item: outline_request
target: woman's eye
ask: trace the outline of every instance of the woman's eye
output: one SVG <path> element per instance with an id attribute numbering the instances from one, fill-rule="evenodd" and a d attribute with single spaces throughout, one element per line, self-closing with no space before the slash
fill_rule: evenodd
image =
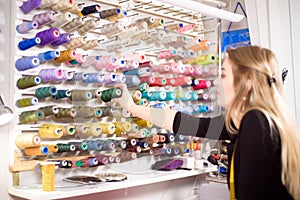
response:
<path id="1" fill-rule="evenodd" d="M 225 75 L 223 74 L 221 74 L 221 78 L 225 78 Z"/>

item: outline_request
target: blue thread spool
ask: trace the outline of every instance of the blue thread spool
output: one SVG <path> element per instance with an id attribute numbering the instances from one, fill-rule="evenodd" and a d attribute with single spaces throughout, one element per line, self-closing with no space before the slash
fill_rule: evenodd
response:
<path id="1" fill-rule="evenodd" d="M 138 142 L 137 141 L 136 146 L 140 146 L 142 148 L 147 148 L 149 146 L 147 142 Z"/>
<path id="2" fill-rule="evenodd" d="M 166 96 L 165 100 L 167 101 L 172 100 L 176 100 L 177 99 L 176 96 L 176 92 L 166 92 Z"/>
<path id="3" fill-rule="evenodd" d="M 21 58 L 16 61 L 15 65 L 17 69 L 17 70 L 22 71 L 23 71 L 34 68 L 38 67 L 40 63 L 38 57 L 34 56 L 30 56 L 32 57 Z"/>
<path id="4" fill-rule="evenodd" d="M 126 75 L 131 75 L 142 76 L 143 74 L 143 69 L 142 68 L 138 68 L 136 69 L 135 69 L 123 72 L 123 73 L 126 77 Z"/>
<path id="5" fill-rule="evenodd" d="M 16 26 L 16 30 L 18 33 L 23 34 L 29 32 L 29 31 L 37 28 L 38 27 L 38 23 L 35 21 L 31 21 L 33 22 L 25 22 L 21 24 Z"/>
<path id="6" fill-rule="evenodd" d="M 101 73 L 87 73 L 85 74 L 86 76 L 85 80 L 83 77 L 82 82 L 86 84 L 91 83 L 102 83 L 104 79 L 103 74 Z"/>
<path id="7" fill-rule="evenodd" d="M 198 105 L 196 109 L 195 108 L 194 113 L 204 113 L 209 112 L 209 106 L 207 105 Z"/>
<path id="8" fill-rule="evenodd" d="M 39 53 L 37 56 L 40 62 L 40 63 L 44 62 L 48 60 L 52 60 L 60 56 L 60 51 L 46 51 L 48 52 Z"/>
<path id="9" fill-rule="evenodd" d="M 64 34 L 60 34 L 58 39 L 50 44 L 54 47 L 57 47 L 61 45 L 66 44 L 70 42 L 70 34 L 68 33 L 62 33 Z"/>
<path id="10" fill-rule="evenodd" d="M 86 73 L 74 73 L 73 77 L 67 81 L 73 81 L 71 82 L 78 81 L 83 81 L 87 79 L 88 78 L 88 74 Z"/>
<path id="11" fill-rule="evenodd" d="M 153 108 L 158 108 L 165 109 L 166 107 L 166 103 L 162 102 L 158 102 L 160 103 L 157 103 L 151 106 Z"/>
<path id="12" fill-rule="evenodd" d="M 152 94 L 150 98 L 147 98 L 147 100 L 152 101 L 162 101 L 166 99 L 166 92 L 162 91 L 152 91 Z"/>
<path id="13" fill-rule="evenodd" d="M 140 84 L 140 80 L 138 76 L 134 75 L 126 75 L 126 79 L 125 83 L 126 83 L 128 87 L 136 86 Z"/>
<path id="14" fill-rule="evenodd" d="M 56 95 L 57 94 L 57 90 L 55 86 L 50 86 L 48 87 L 43 87 L 36 89 L 35 94 L 35 96 L 39 99 L 41 99 Z"/>
<path id="15" fill-rule="evenodd" d="M 111 151 L 115 149 L 115 144 L 110 140 L 106 140 L 105 142 L 104 140 L 103 146 L 103 150 L 107 151 Z"/>
<path id="16" fill-rule="evenodd" d="M 36 38 L 33 38 L 25 40 L 19 42 L 18 47 L 21 50 L 26 50 L 30 48 L 40 44 L 41 40 L 39 37 L 34 37 Z"/>
<path id="17" fill-rule="evenodd" d="M 88 159 L 89 166 L 94 166 L 98 165 L 99 162 L 98 162 L 97 158 L 93 157 L 89 158 Z"/>
<path id="18" fill-rule="evenodd" d="M 181 152 L 180 151 L 179 149 L 175 147 L 174 149 L 173 147 L 173 151 L 175 155 L 177 155 Z"/>
<path id="19" fill-rule="evenodd" d="M 57 90 L 57 94 L 53 96 L 52 95 L 53 99 L 58 100 L 64 98 L 69 98 L 71 95 L 71 91 L 69 90 Z"/>

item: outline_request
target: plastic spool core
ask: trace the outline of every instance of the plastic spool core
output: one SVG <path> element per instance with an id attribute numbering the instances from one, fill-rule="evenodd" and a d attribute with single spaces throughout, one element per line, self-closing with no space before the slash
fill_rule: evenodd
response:
<path id="1" fill-rule="evenodd" d="M 39 144 L 41 141 L 40 137 L 36 136 L 33 138 L 33 143 L 35 144 Z"/>
<path id="2" fill-rule="evenodd" d="M 34 58 L 33 60 L 32 58 L 32 64 L 37 65 L 39 64 L 39 59 L 38 58 Z"/>

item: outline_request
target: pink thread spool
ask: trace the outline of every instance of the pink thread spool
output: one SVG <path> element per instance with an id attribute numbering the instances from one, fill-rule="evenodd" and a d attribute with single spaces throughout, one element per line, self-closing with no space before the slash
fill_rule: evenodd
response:
<path id="1" fill-rule="evenodd" d="M 165 59 L 174 57 L 176 55 L 176 51 L 174 49 L 173 51 L 169 50 L 165 50 L 161 51 L 157 53 L 157 57 L 160 59 Z"/>
<path id="2" fill-rule="evenodd" d="M 205 89 L 207 89 L 211 87 L 212 86 L 212 82 L 209 80 L 199 80 L 199 84 L 195 86 L 192 86 L 194 90 Z"/>
<path id="3" fill-rule="evenodd" d="M 47 11 L 47 12 L 36 14 L 33 16 L 32 21 L 35 21 L 39 24 L 38 25 L 39 28 L 46 24 L 50 23 L 54 21 L 55 21 L 56 16 L 54 11 Z"/>
<path id="4" fill-rule="evenodd" d="M 177 33 L 180 33 L 192 30 L 196 27 L 195 26 L 194 24 L 187 24 L 189 25 L 184 25 L 184 26 L 175 30 Z"/>

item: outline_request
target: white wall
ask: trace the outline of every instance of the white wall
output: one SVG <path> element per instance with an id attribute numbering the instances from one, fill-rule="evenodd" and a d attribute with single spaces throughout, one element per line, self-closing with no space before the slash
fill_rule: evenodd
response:
<path id="1" fill-rule="evenodd" d="M 300 33 L 299 23 L 295 22 L 300 19 L 300 1 L 298 0 L 246 0 L 245 4 L 248 11 L 248 21 L 252 43 L 271 49 L 277 56 L 279 64 L 281 68 L 286 67 L 289 71 L 284 88 L 284 92 L 285 98 L 290 110 L 296 118 L 298 124 L 300 124 L 300 92 L 296 90 L 300 85 L 300 80 L 296 78 L 300 73 L 299 65 L 300 61 L 297 59 L 300 55 L 300 40 L 298 36 Z"/>

